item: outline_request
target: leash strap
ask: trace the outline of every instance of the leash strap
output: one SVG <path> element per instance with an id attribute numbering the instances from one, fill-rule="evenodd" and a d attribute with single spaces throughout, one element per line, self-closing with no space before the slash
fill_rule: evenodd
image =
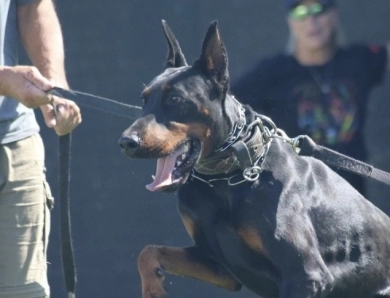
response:
<path id="1" fill-rule="evenodd" d="M 46 93 L 62 98 L 68 99 L 74 101 L 78 105 L 101 111 L 119 116 L 126 117 L 132 119 L 137 119 L 141 114 L 141 107 L 126 104 L 106 98 L 82 92 L 78 91 L 64 89 L 57 87 L 53 88 Z"/>
<path id="2" fill-rule="evenodd" d="M 60 229 L 61 239 L 62 261 L 65 283 L 68 294 L 68 298 L 75 298 L 75 289 L 77 281 L 71 233 L 70 216 L 70 163 L 71 141 L 71 134 L 59 137 L 59 188 L 60 210 Z M 126 104 L 90 94 L 77 91 L 63 89 L 58 87 L 55 87 L 46 93 L 72 100 L 78 105 L 90 108 L 119 116 L 126 117 L 132 119 L 137 119 L 141 113 L 141 107 Z"/>
<path id="3" fill-rule="evenodd" d="M 310 156 L 320 160 L 327 164 L 337 167 L 362 176 L 372 178 L 385 184 L 390 185 L 390 173 L 383 171 L 365 163 L 342 154 L 325 147 L 318 145 L 309 137 L 305 135 L 306 136 L 300 136 L 296 139 L 300 140 L 298 145 L 300 149 L 298 154 L 302 156 Z"/>
<path id="4" fill-rule="evenodd" d="M 62 260 L 65 283 L 69 298 L 75 298 L 75 289 L 77 281 L 76 274 L 72 243 L 70 221 L 70 210 L 69 206 L 70 196 L 70 160 L 71 138 L 71 134 L 59 137 L 59 180 L 60 211 L 60 228 L 61 242 Z"/>

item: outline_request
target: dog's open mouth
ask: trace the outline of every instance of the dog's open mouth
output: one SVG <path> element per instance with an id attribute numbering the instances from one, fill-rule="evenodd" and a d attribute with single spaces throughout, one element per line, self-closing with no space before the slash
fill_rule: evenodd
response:
<path id="1" fill-rule="evenodd" d="M 147 185 L 146 188 L 151 191 L 163 191 L 168 192 L 176 190 L 181 184 L 185 183 L 189 175 L 199 156 L 201 147 L 199 140 L 188 140 L 183 143 L 171 154 L 165 157 L 159 158 L 157 161 L 157 165 L 156 174 L 153 182 Z"/>

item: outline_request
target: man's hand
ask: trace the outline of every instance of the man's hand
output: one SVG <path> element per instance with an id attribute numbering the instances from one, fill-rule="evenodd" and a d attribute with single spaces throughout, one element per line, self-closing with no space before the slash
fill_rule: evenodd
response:
<path id="1" fill-rule="evenodd" d="M 54 87 L 53 84 L 40 73 L 37 68 L 30 66 L 18 66 L 10 67 L 2 66 L 0 69 L 0 95 L 11 97 L 15 99 L 30 108 L 34 108 L 50 103 L 50 96 L 44 92 Z"/>
<path id="2" fill-rule="evenodd" d="M 69 133 L 78 126 L 81 122 L 81 116 L 79 107 L 72 101 L 59 98 L 53 96 L 52 104 L 41 106 L 41 110 L 46 124 L 49 128 L 53 128 L 59 136 L 65 135 Z"/>
<path id="3" fill-rule="evenodd" d="M 6 67 L 0 67 L 0 95 L 8 96 L 20 102 L 30 108 L 34 108 L 41 107 L 45 122 L 47 126 L 54 129 L 58 135 L 65 135 L 69 133 L 81 123 L 81 116 L 79 107 L 72 101 L 58 98 L 44 92 L 53 88 L 54 84 L 43 76 L 36 67 L 28 66 L 22 66 Z"/>

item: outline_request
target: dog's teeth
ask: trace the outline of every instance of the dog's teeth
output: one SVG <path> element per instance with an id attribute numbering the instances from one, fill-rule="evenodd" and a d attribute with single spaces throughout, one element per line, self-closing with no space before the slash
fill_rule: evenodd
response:
<path id="1" fill-rule="evenodd" d="M 155 175 L 151 175 L 153 180 L 155 179 Z"/>
<path id="2" fill-rule="evenodd" d="M 183 153 L 181 156 L 181 159 L 184 160 L 186 156 L 187 155 Z"/>
<path id="3" fill-rule="evenodd" d="M 189 145 L 187 144 L 183 146 L 183 150 L 187 152 L 189 149 Z"/>

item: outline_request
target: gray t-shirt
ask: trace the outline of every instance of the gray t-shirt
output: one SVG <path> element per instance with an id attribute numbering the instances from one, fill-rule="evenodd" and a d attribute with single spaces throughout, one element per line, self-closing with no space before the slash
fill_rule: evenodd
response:
<path id="1" fill-rule="evenodd" d="M 35 118 L 34 111 L 28 108 L 11 98 L 0 96 L 0 144 L 4 144 L 23 139 L 39 132 L 39 127 Z M 19 38 L 17 16 L 17 6 L 34 2 L 35 0 L 0 0 L 0 65 L 13 66 L 18 64 L 18 42 Z"/>

